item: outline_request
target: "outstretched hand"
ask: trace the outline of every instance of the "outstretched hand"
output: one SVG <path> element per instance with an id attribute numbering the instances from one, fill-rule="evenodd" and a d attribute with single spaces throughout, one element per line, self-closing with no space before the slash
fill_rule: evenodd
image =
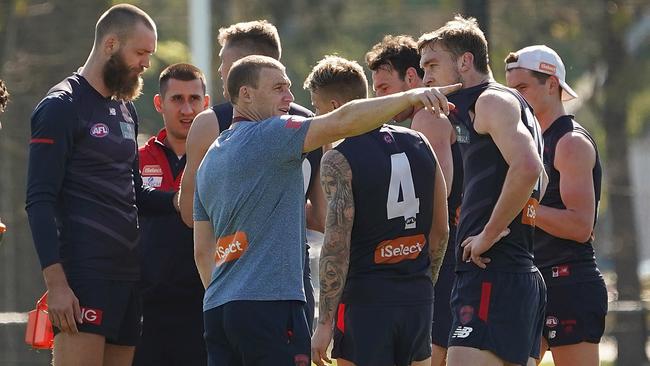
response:
<path id="1" fill-rule="evenodd" d="M 448 115 L 450 110 L 454 110 L 455 106 L 447 100 L 446 95 L 458 90 L 462 87 L 461 83 L 454 84 L 440 87 L 421 88 L 412 89 L 408 91 L 411 104 L 417 106 L 423 106 L 432 113 L 437 116 L 441 113 Z"/>

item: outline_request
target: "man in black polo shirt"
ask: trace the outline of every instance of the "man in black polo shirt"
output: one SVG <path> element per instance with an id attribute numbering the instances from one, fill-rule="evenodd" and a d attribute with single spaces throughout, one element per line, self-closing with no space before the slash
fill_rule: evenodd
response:
<path id="1" fill-rule="evenodd" d="M 138 243 L 138 214 L 174 212 L 173 192 L 157 192 L 143 186 L 138 170 L 137 147 L 137 116 L 132 102 L 140 93 L 142 85 L 141 74 L 149 67 L 150 57 L 156 50 L 157 36 L 155 23 L 143 10 L 131 5 L 123 4 L 112 7 L 101 16 L 96 26 L 94 45 L 87 61 L 81 69 L 52 88 L 33 112 L 27 188 L 27 211 L 34 241 L 48 290 L 49 315 L 56 332 L 53 353 L 55 365 L 130 365 L 140 330 L 140 310 L 138 287 L 139 268 L 136 247 Z"/>
<path id="2" fill-rule="evenodd" d="M 206 365 L 207 358 L 203 336 L 203 289 L 194 260 L 193 231 L 183 223 L 179 215 L 175 213 L 141 218 L 141 254 L 143 325 L 142 337 L 136 349 L 134 365 Z M 197 67 L 183 62 L 169 66 L 161 72 L 159 80 L 159 92 L 153 99 L 156 110 L 162 115 L 165 127 L 155 136 L 150 138 L 139 150 L 140 170 L 145 183 L 155 189 L 169 192 L 178 190 L 186 160 L 185 153 L 187 133 L 195 116 L 208 107 L 210 98 L 205 93 L 205 77 Z"/>

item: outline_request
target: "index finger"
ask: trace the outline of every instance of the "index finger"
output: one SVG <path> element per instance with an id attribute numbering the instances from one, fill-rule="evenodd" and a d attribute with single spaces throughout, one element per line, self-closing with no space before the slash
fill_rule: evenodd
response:
<path id="1" fill-rule="evenodd" d="M 451 93 L 461 89 L 462 87 L 462 83 L 455 83 L 457 84 L 453 84 L 434 88 L 436 89 L 441 93 L 445 95 L 447 95 Z"/>

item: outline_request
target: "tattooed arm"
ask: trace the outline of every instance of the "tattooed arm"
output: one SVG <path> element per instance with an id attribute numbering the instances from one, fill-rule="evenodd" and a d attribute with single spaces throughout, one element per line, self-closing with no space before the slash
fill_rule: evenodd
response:
<path id="1" fill-rule="evenodd" d="M 449 233 L 447 199 L 447 192 L 444 175 L 440 164 L 436 163 L 433 199 L 433 215 L 431 229 L 429 233 L 429 250 L 431 262 L 432 280 L 434 284 L 437 282 L 439 272 L 445 253 L 448 243 Z M 436 155 L 430 145 L 429 146 L 435 158 Z M 436 157 L 436 162 L 440 161 Z"/>
<path id="2" fill-rule="evenodd" d="M 350 166 L 344 156 L 336 150 L 330 150 L 323 156 L 321 164 L 321 185 L 327 201 L 327 210 L 324 243 L 321 250 L 319 270 L 320 282 L 319 315 L 318 324 L 312 339 L 312 360 L 316 365 L 323 366 L 323 360 L 331 362 L 327 356 L 326 351 L 332 338 L 334 315 L 339 303 L 344 288 L 349 266 L 350 248 L 350 240 L 354 217 L 354 203 L 352 191 L 352 174 Z"/>

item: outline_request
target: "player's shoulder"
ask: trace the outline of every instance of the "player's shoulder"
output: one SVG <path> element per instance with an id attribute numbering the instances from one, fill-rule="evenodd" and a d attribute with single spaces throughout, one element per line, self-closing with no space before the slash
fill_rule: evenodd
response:
<path id="1" fill-rule="evenodd" d="M 210 107 L 196 115 L 194 119 L 190 128 L 191 131 L 202 133 L 219 133 L 219 124 L 215 113 Z"/>

